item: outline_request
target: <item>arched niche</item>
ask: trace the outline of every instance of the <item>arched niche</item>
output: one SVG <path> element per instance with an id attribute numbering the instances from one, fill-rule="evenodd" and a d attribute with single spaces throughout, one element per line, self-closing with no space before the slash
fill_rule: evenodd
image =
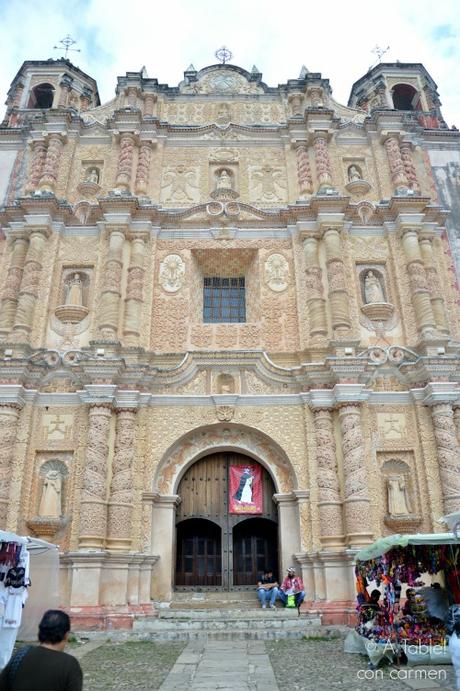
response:
<path id="1" fill-rule="evenodd" d="M 392 90 L 393 105 L 396 110 L 412 111 L 421 109 L 419 92 L 411 85 L 403 83 L 401 83 L 394 86 Z"/>
<path id="2" fill-rule="evenodd" d="M 34 87 L 31 91 L 28 104 L 28 108 L 47 109 L 51 108 L 53 104 L 55 91 L 53 86 L 48 83 L 43 83 Z"/>

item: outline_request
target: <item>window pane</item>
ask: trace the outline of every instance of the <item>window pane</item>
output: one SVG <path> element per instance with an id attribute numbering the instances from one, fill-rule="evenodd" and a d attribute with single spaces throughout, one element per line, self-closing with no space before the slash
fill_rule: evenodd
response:
<path id="1" fill-rule="evenodd" d="M 245 322 L 245 277 L 204 277 L 203 298 L 203 320 L 207 323 L 214 323 Z"/>

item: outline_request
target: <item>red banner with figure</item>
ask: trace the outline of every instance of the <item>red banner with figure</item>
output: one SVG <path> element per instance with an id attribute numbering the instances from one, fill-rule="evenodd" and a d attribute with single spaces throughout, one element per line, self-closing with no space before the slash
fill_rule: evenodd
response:
<path id="1" fill-rule="evenodd" d="M 259 465 L 247 464 L 245 465 L 230 465 L 229 472 L 229 513 L 236 514 L 259 514 L 263 513 L 262 469 Z"/>

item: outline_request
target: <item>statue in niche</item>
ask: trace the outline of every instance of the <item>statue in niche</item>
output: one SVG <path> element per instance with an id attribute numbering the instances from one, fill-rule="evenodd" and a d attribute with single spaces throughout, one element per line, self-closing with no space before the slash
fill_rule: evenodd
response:
<path id="1" fill-rule="evenodd" d="M 406 516 L 411 514 L 411 507 L 405 477 L 401 475 L 389 476 L 387 481 L 388 501 L 388 511 L 391 516 Z"/>
<path id="2" fill-rule="evenodd" d="M 233 394 L 235 391 L 235 382 L 233 377 L 229 374 L 222 374 L 218 376 L 217 384 L 218 394 Z"/>
<path id="3" fill-rule="evenodd" d="M 385 302 L 385 298 L 380 280 L 374 273 L 372 270 L 369 270 L 366 275 L 364 281 L 364 295 L 366 304 L 379 303 Z"/>
<path id="4" fill-rule="evenodd" d="M 65 284 L 66 288 L 66 299 L 65 303 L 68 305 L 74 305 L 83 306 L 83 296 L 82 291 L 83 285 L 79 273 L 74 273 L 71 277 Z"/>
<path id="5" fill-rule="evenodd" d="M 362 180 L 362 175 L 359 169 L 356 165 L 351 165 L 348 169 L 348 178 L 349 182 L 354 182 Z"/>
<path id="6" fill-rule="evenodd" d="M 232 181 L 231 177 L 229 173 L 226 169 L 222 169 L 218 174 L 216 182 L 216 190 L 220 190 L 224 189 L 225 190 L 232 189 Z"/>
<path id="7" fill-rule="evenodd" d="M 97 184 L 99 184 L 99 170 L 96 168 L 89 168 L 87 172 L 86 179 L 85 177 L 85 182 Z"/>
<path id="8" fill-rule="evenodd" d="M 59 470 L 49 469 L 44 478 L 42 493 L 39 508 L 39 516 L 48 517 L 60 518 L 62 511 L 62 501 L 61 497 L 62 487 L 62 478 Z"/>

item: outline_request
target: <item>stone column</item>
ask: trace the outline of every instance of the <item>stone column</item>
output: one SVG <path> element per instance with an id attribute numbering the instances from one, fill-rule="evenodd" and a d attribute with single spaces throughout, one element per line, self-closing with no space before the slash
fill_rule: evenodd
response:
<path id="1" fill-rule="evenodd" d="M 288 494 L 275 494 L 273 497 L 278 507 L 279 529 L 279 533 L 281 537 L 280 552 L 280 563 L 283 574 L 292 563 L 295 555 L 300 552 L 301 543 L 300 526 L 300 516 L 298 500 L 293 492 Z"/>
<path id="2" fill-rule="evenodd" d="M 384 142 L 389 164 L 391 179 L 395 190 L 399 188 L 408 188 L 408 182 L 405 171 L 400 149 L 398 137 L 389 135 Z"/>
<path id="3" fill-rule="evenodd" d="M 146 93 L 144 97 L 144 117 L 153 117 L 154 107 L 157 97 L 155 94 Z"/>
<path id="4" fill-rule="evenodd" d="M 457 440 L 460 446 L 460 406 L 455 406 L 453 410 L 454 418 L 454 422 L 457 436 Z"/>
<path id="5" fill-rule="evenodd" d="M 433 251 L 433 239 L 430 237 L 422 236 L 420 239 L 420 246 L 421 254 L 424 264 L 427 280 L 427 284 L 430 292 L 432 309 L 437 329 L 442 333 L 449 334 L 449 329 L 445 310 L 444 301 L 441 288 Z"/>
<path id="6" fill-rule="evenodd" d="M 417 229 L 404 229 L 402 236 L 402 242 L 406 260 L 406 269 L 408 274 L 412 301 L 419 332 L 422 338 L 428 338 L 433 337 L 436 325 L 431 302 L 431 297 L 429 292 L 425 270 L 419 246 Z"/>
<path id="7" fill-rule="evenodd" d="M 297 164 L 297 170 L 299 189 L 299 198 L 304 199 L 313 192 L 313 183 L 309 159 L 309 155 L 306 142 L 295 143 L 295 148 Z"/>
<path id="8" fill-rule="evenodd" d="M 9 490 L 13 464 L 15 463 L 15 449 L 19 416 L 20 412 L 20 407 L 15 404 L 7 404 L 5 405 L 0 405 L 0 524 L 1 528 L 6 529 L 7 516 L 9 497 Z"/>
<path id="9" fill-rule="evenodd" d="M 299 92 L 300 93 L 293 93 L 289 94 L 288 98 L 288 102 L 291 108 L 291 117 L 297 117 L 302 116 L 302 108 L 303 94 Z"/>
<path id="10" fill-rule="evenodd" d="M 84 111 L 88 110 L 90 106 L 92 97 L 92 93 L 90 89 L 88 87 L 84 87 L 82 95 L 80 97 L 81 106 L 81 110 Z"/>
<path id="11" fill-rule="evenodd" d="M 331 322 L 335 337 L 340 338 L 349 335 L 351 327 L 351 322 L 349 312 L 349 296 L 346 288 L 347 284 L 345 269 L 343 261 L 343 243 L 341 242 L 340 231 L 336 228 L 328 228 L 323 235 L 326 251 L 326 259 L 329 290 L 328 292 L 331 315 Z"/>
<path id="12" fill-rule="evenodd" d="M 10 263 L 7 273 L 0 310 L 0 338 L 4 338 L 9 333 L 13 326 L 15 318 L 18 301 L 18 296 L 21 284 L 25 259 L 29 242 L 23 237 L 17 237 L 13 239 L 13 245 Z"/>
<path id="13" fill-rule="evenodd" d="M 120 148 L 116 181 L 116 188 L 123 189 L 129 191 L 131 186 L 133 161 L 135 142 L 135 137 L 133 133 L 125 132 L 120 136 Z"/>
<path id="14" fill-rule="evenodd" d="M 37 187 L 42 176 L 44 164 L 46 159 L 47 145 L 44 140 L 37 140 L 32 143 L 32 161 L 28 181 L 26 187 L 26 192 L 33 192 Z"/>
<path id="15" fill-rule="evenodd" d="M 70 93 L 72 88 L 72 84 L 69 80 L 64 78 L 60 83 L 60 88 L 61 86 L 58 105 L 59 108 L 66 108 L 68 105 L 68 101 Z"/>
<path id="16" fill-rule="evenodd" d="M 144 264 L 146 245 L 144 236 L 134 236 L 131 242 L 131 255 L 127 278 L 123 333 L 125 345 L 135 346 L 139 345 L 142 306 L 143 302 L 144 270 Z"/>
<path id="17" fill-rule="evenodd" d="M 153 495 L 152 500 L 153 506 L 152 529 L 152 554 L 162 555 L 155 570 L 155 577 L 152 582 L 152 600 L 166 601 L 171 599 L 175 564 L 175 528 L 176 510 L 181 498 L 177 495 Z"/>
<path id="18" fill-rule="evenodd" d="M 339 411 L 339 415 L 342 437 L 343 466 L 344 480 L 344 517 L 347 542 L 350 547 L 358 547 L 372 541 L 371 507 L 368 492 L 368 481 L 365 463 L 365 452 L 361 421 L 361 412 L 359 404 L 344 404 Z"/>
<path id="19" fill-rule="evenodd" d="M 89 409 L 88 432 L 82 495 L 80 507 L 79 549 L 103 549 L 105 544 L 107 523 L 107 483 L 109 444 L 112 412 L 110 404 L 92 404 Z"/>
<path id="20" fill-rule="evenodd" d="M 420 186 L 418 181 L 413 159 L 412 147 L 411 143 L 407 141 L 403 141 L 400 145 L 401 160 L 402 160 L 404 172 L 408 182 L 409 187 L 417 193 L 420 193 Z"/>
<path id="21" fill-rule="evenodd" d="M 118 340 L 118 333 L 119 315 L 121 296 L 121 283 L 123 260 L 122 254 L 125 237 L 122 229 L 117 227 L 109 229 L 109 249 L 104 267 L 103 280 L 100 300 L 98 310 L 98 333 L 103 339 Z"/>
<path id="22" fill-rule="evenodd" d="M 433 422 L 434 434 L 436 442 L 442 490 L 444 502 L 444 510 L 445 514 L 451 513 L 460 510 L 460 447 L 454 420 L 454 412 L 450 403 L 439 403 L 433 405 L 431 409 Z"/>
<path id="23" fill-rule="evenodd" d="M 344 542 L 344 531 L 339 481 L 337 471 L 336 446 L 333 429 L 332 413 L 331 409 L 318 409 L 314 412 L 318 487 L 318 500 L 322 547 L 343 548 Z"/>
<path id="24" fill-rule="evenodd" d="M 148 189 L 150 173 L 150 167 L 152 148 L 152 141 L 142 141 L 140 145 L 139 152 L 135 184 L 135 194 L 146 194 Z"/>
<path id="25" fill-rule="evenodd" d="M 39 184 L 40 189 L 54 193 L 58 177 L 60 160 L 64 143 L 60 133 L 54 133 L 49 135 L 48 145 L 45 162 L 44 161 L 43 173 L 40 179 Z"/>
<path id="26" fill-rule="evenodd" d="M 315 158 L 316 173 L 319 184 L 318 189 L 332 185 L 332 174 L 328 146 L 327 134 L 323 132 L 316 132 L 314 135 L 313 143 Z"/>
<path id="27" fill-rule="evenodd" d="M 28 250 L 26 255 L 20 288 L 18 297 L 18 301 L 14 323 L 14 331 L 17 337 L 28 336 L 32 330 L 35 307 L 39 296 L 39 285 L 42 268 L 42 258 L 45 248 L 47 233 L 47 229 L 36 229 L 31 232 Z"/>
<path id="28" fill-rule="evenodd" d="M 138 91 L 136 87 L 131 86 L 126 88 L 125 95 L 125 101 L 126 105 L 133 107 L 137 107 L 137 95 Z"/>
<path id="29" fill-rule="evenodd" d="M 322 337 L 327 335 L 326 305 L 323 293 L 322 275 L 322 271 L 319 264 L 318 247 L 319 242 L 317 237 L 311 236 L 304 239 L 303 244 L 306 272 L 306 283 L 307 293 L 306 297 L 309 321 L 309 331 L 311 338 Z"/>
<path id="30" fill-rule="evenodd" d="M 112 467 L 112 475 L 108 511 L 107 548 L 112 551 L 130 551 L 132 540 L 131 530 L 132 524 L 133 490 L 133 467 L 136 451 L 135 447 L 136 427 L 136 408 L 127 408 L 117 410 L 115 449 Z"/>

